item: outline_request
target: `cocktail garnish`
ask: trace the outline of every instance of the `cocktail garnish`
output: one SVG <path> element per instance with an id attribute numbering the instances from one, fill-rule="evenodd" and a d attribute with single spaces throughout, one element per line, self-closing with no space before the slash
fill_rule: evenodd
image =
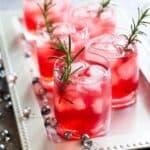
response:
<path id="1" fill-rule="evenodd" d="M 85 49 L 84 47 L 79 50 L 73 55 L 72 56 L 71 49 L 71 37 L 69 34 L 68 39 L 68 47 L 65 42 L 66 41 L 62 41 L 58 38 L 55 40 L 53 49 L 56 50 L 57 50 L 64 53 L 64 57 L 60 57 L 56 56 L 52 57 L 50 55 L 49 59 L 55 58 L 58 59 L 62 60 L 64 63 L 64 69 L 61 77 L 60 80 L 65 83 L 65 82 L 69 81 L 69 76 L 73 74 L 74 73 L 80 69 L 78 68 L 72 72 L 71 70 L 71 66 L 72 64 L 76 59 L 83 51 Z"/>
<path id="2" fill-rule="evenodd" d="M 71 65 L 82 52 L 84 49 L 84 47 L 80 49 L 77 53 L 72 56 L 71 49 L 71 37 L 69 34 L 68 39 L 68 46 L 65 42 L 58 38 L 53 35 L 53 32 L 55 28 L 53 27 L 52 23 L 49 19 L 48 17 L 49 9 L 54 6 L 53 5 L 52 0 L 44 0 L 43 9 L 39 6 L 42 12 L 44 20 L 45 25 L 47 32 L 49 35 L 51 42 L 52 40 L 53 47 L 50 47 L 57 51 L 63 52 L 64 56 L 63 58 L 58 56 L 53 56 L 51 57 L 50 55 L 49 59 L 61 59 L 64 63 L 64 69 L 61 77 L 60 80 L 65 83 L 66 82 L 69 80 L 69 76 L 72 75 L 71 70 Z"/>
<path id="3" fill-rule="evenodd" d="M 128 47 L 132 44 L 137 43 L 135 42 L 140 42 L 140 43 L 142 42 L 138 39 L 139 35 L 146 35 L 146 33 L 141 30 L 140 27 L 143 26 L 148 26 L 146 25 L 150 24 L 150 22 L 149 22 L 146 20 L 144 19 L 148 19 L 146 18 L 150 17 L 150 9 L 148 8 L 142 11 L 141 12 L 140 8 L 138 8 L 138 18 L 136 22 L 134 19 L 132 19 L 132 23 L 130 27 L 130 33 L 127 35 L 124 34 L 122 35 L 126 38 L 127 42 L 124 48 L 125 51 L 127 51 L 131 48 Z"/>
<path id="4" fill-rule="evenodd" d="M 42 8 L 38 2 L 38 5 L 40 9 L 44 19 L 44 23 L 49 36 L 51 37 L 49 38 L 51 38 L 53 34 L 52 34 L 55 28 L 54 26 L 53 28 L 53 23 L 52 22 L 48 17 L 49 10 L 56 4 L 53 4 L 53 0 L 44 0 L 43 6 Z"/>
<path id="5" fill-rule="evenodd" d="M 110 5 L 111 0 L 102 0 L 102 3 L 101 1 L 100 6 L 97 13 L 97 16 L 101 16 L 100 15 L 104 10 L 107 6 L 108 8 L 109 3 Z"/>

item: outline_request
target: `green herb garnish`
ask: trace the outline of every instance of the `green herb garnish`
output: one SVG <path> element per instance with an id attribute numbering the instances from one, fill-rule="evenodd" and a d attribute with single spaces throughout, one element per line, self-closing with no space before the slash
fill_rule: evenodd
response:
<path id="1" fill-rule="evenodd" d="M 150 24 L 150 22 L 149 22 L 144 19 L 147 19 L 147 17 L 150 17 L 150 11 L 149 13 L 150 9 L 149 8 L 143 11 L 141 11 L 138 7 L 138 18 L 136 22 L 134 21 L 136 20 L 132 19 L 132 23 L 130 28 L 130 32 L 129 35 L 124 35 L 126 34 L 122 35 L 126 38 L 127 42 L 124 48 L 126 49 L 124 50 L 128 50 L 130 45 L 136 43 L 134 42 L 138 42 L 142 43 L 141 42 L 138 38 L 139 35 L 146 35 L 146 33 L 140 30 L 140 27 L 143 26 L 148 26 L 146 25 Z"/>
<path id="2" fill-rule="evenodd" d="M 49 10 L 56 4 L 53 4 L 53 0 L 44 0 L 43 6 L 42 8 L 38 2 L 38 5 L 40 9 L 44 19 L 44 23 L 47 31 L 51 39 L 51 37 L 53 32 L 55 28 L 54 29 L 53 24 L 51 20 L 49 20 L 48 16 Z"/>
<path id="3" fill-rule="evenodd" d="M 64 62 L 64 68 L 63 73 L 60 79 L 61 81 L 65 83 L 65 82 L 69 81 L 69 79 L 70 75 L 71 75 L 80 69 L 78 68 L 74 71 L 72 73 L 71 66 L 72 64 L 76 59 L 82 52 L 85 48 L 84 47 L 80 49 L 77 53 L 72 56 L 71 51 L 71 38 L 69 34 L 68 39 L 68 47 L 65 42 L 66 41 L 61 41 L 61 40 L 57 38 L 58 39 L 55 39 L 54 45 L 53 49 L 64 53 L 64 57 L 60 57 L 56 56 L 52 57 L 49 57 L 49 59 L 53 58 L 60 59 Z"/>
<path id="4" fill-rule="evenodd" d="M 60 80 L 64 83 L 65 83 L 70 80 L 69 79 L 70 75 L 74 74 L 72 73 L 71 72 L 71 65 L 81 53 L 84 49 L 84 47 L 79 50 L 74 56 L 72 56 L 71 51 L 71 38 L 69 34 L 68 39 L 68 45 L 66 45 L 65 41 L 61 41 L 60 39 L 55 37 L 53 34 L 54 29 L 55 29 L 52 24 L 52 23 L 48 18 L 48 13 L 50 8 L 54 6 L 53 5 L 52 0 L 44 0 L 43 9 L 39 6 L 42 12 L 43 16 L 46 29 L 53 44 L 53 47 L 52 47 L 54 50 L 62 52 L 64 55 L 64 57 L 63 58 L 58 56 L 53 56 L 48 58 L 51 59 L 61 59 L 64 63 L 64 68 L 63 73 Z"/>
<path id="5" fill-rule="evenodd" d="M 100 15 L 104 10 L 107 6 L 108 8 L 109 3 L 110 5 L 111 0 L 102 0 L 102 3 L 101 1 L 100 6 L 98 10 L 97 15 L 100 16 Z"/>

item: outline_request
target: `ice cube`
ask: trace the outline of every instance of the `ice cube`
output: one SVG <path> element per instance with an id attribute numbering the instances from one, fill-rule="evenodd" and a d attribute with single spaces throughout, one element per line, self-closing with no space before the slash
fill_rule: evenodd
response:
<path id="1" fill-rule="evenodd" d="M 99 79 L 103 77 L 105 72 L 104 68 L 102 66 L 98 65 L 93 65 L 89 67 L 89 73 L 91 77 L 91 78 L 96 79 L 98 80 Z M 95 77 L 96 77 L 97 78 L 95 78 Z"/>
<path id="2" fill-rule="evenodd" d="M 88 90 L 92 92 L 93 91 L 97 91 L 101 92 L 101 86 L 98 80 L 96 83 L 94 79 L 94 82 L 90 82 L 92 83 L 87 87 Z"/>
<path id="3" fill-rule="evenodd" d="M 86 106 L 83 99 L 79 98 L 76 98 L 74 101 L 73 105 L 72 105 L 75 109 L 80 110 L 82 110 L 86 108 Z"/>
<path id="4" fill-rule="evenodd" d="M 80 72 L 82 72 L 80 71 L 84 69 L 89 65 L 87 63 L 80 61 L 72 64 L 72 68 L 71 73 L 76 72 L 78 70 Z"/>
<path id="5" fill-rule="evenodd" d="M 84 78 L 80 84 L 77 84 L 77 89 L 76 87 L 77 92 L 86 97 L 86 96 L 94 98 L 92 97 L 94 97 L 98 95 L 99 97 L 100 94 L 98 93 L 101 93 L 102 87 L 101 89 L 100 83 L 94 81 L 94 83 L 91 79 L 87 78 L 85 80 Z"/>
<path id="6" fill-rule="evenodd" d="M 120 65 L 118 69 L 118 73 L 120 78 L 126 80 L 128 80 L 133 77 L 136 69 L 136 65 L 133 63 L 136 63 L 132 60 L 126 62 L 125 63 Z M 130 57 L 129 59 L 131 59 Z"/>
<path id="7" fill-rule="evenodd" d="M 100 98 L 96 98 L 98 99 L 95 99 L 92 105 L 92 108 L 94 112 L 98 114 L 102 113 L 103 105 L 103 100 Z"/>
<path id="8" fill-rule="evenodd" d="M 73 33 L 77 32 L 76 31 L 75 29 L 72 25 L 65 23 L 57 23 L 55 26 L 55 28 L 58 30 L 54 30 L 54 34 L 57 35 L 65 35 L 68 34 L 66 35 Z"/>
<path id="9" fill-rule="evenodd" d="M 105 72 L 104 68 L 98 65 L 94 65 L 90 66 L 86 67 L 86 69 L 80 70 L 84 72 L 80 72 L 80 80 L 81 84 L 76 85 L 79 87 L 77 88 L 79 92 L 86 93 L 88 92 L 86 91 L 97 91 L 97 90 L 101 91 L 101 83 L 103 79 L 105 73 L 104 70 Z"/>

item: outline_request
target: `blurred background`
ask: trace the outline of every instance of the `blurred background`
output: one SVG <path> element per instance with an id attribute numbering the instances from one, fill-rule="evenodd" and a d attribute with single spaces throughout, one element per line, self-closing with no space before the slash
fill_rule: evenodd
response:
<path id="1" fill-rule="evenodd" d="M 121 4 L 124 9 L 125 7 L 125 11 L 126 9 L 128 14 L 133 14 L 138 6 L 143 7 L 145 7 L 150 6 L 150 0 L 112 0 L 112 3 L 117 4 Z M 13 9 L 13 10 L 17 9 L 21 9 L 22 7 L 22 1 L 24 0 L 0 0 L 0 10 L 4 10 Z M 81 0 L 69 0 L 76 4 L 80 1 L 81 3 Z M 85 3 L 89 1 L 94 1 L 92 0 L 82 0 L 82 3 Z M 97 1 L 101 1 L 99 0 L 94 0 Z"/>
<path id="2" fill-rule="evenodd" d="M 22 0 L 0 0 L 0 10 L 4 10 L 13 9 L 18 9 L 22 7 Z"/>

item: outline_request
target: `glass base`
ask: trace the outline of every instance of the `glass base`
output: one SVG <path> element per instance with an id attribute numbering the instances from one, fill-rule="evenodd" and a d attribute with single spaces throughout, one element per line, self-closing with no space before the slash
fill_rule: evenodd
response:
<path id="1" fill-rule="evenodd" d="M 128 95 L 122 98 L 116 99 L 112 99 L 112 108 L 115 109 L 119 109 L 127 107 L 135 103 L 136 102 L 137 92 L 138 91 L 134 91 L 132 92 Z"/>
<path id="2" fill-rule="evenodd" d="M 56 128 L 57 134 L 64 139 L 65 139 L 65 135 L 64 137 L 66 131 L 69 131 L 71 134 L 71 136 L 69 140 L 78 140 L 82 138 L 80 137 L 84 134 L 90 135 L 88 136 L 91 138 L 93 138 L 105 136 L 109 131 L 110 129 L 110 124 L 111 120 L 110 119 L 106 119 L 103 123 L 100 123 L 95 127 L 91 129 L 87 129 L 83 131 L 84 130 L 80 131 L 82 130 L 78 131 L 80 130 L 70 129 L 62 128 L 60 124 L 60 127 L 58 122 L 58 126 Z"/>
<path id="3" fill-rule="evenodd" d="M 78 140 L 82 138 L 80 137 L 84 134 L 90 135 L 88 136 L 91 138 L 93 138 L 105 136 L 109 131 L 110 130 L 104 130 L 100 132 L 94 133 L 81 133 L 83 134 L 76 132 L 78 131 L 72 130 L 74 131 L 69 131 L 70 134 L 71 132 L 71 138 L 68 140 Z M 58 135 L 64 139 L 66 139 L 64 135 L 65 135 L 65 131 L 62 130 L 57 128 L 57 130 L 56 130 Z"/>

